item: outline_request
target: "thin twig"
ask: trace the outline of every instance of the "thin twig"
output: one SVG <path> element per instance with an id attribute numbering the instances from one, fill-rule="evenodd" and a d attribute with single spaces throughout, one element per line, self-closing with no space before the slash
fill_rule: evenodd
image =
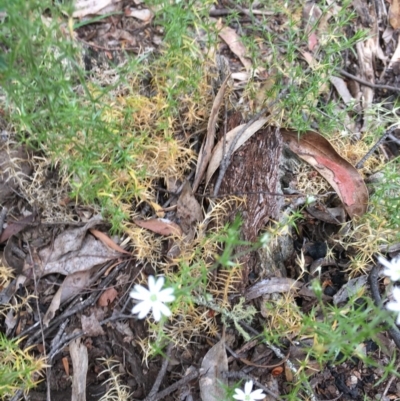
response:
<path id="1" fill-rule="evenodd" d="M 341 69 L 337 69 L 337 72 L 343 76 L 347 78 L 353 79 L 355 81 L 365 86 L 375 89 L 383 89 L 393 91 L 400 92 L 400 88 L 393 87 L 393 86 L 377 84 L 372 83 L 360 78 Z"/>
<path id="2" fill-rule="evenodd" d="M 160 370 L 149 394 L 146 398 L 145 401 L 155 401 L 155 396 L 156 396 L 163 379 L 166 373 L 170 359 L 171 353 L 173 348 L 173 344 L 172 342 L 168 345 L 167 349 L 166 354 L 164 359 Z"/>
<path id="3" fill-rule="evenodd" d="M 163 399 L 178 389 L 181 388 L 191 381 L 195 379 L 199 376 L 199 369 L 198 371 L 197 369 L 193 371 L 184 376 L 183 378 L 176 382 L 171 385 L 156 395 L 154 396 L 153 401 L 157 401 L 158 400 Z"/>
<path id="4" fill-rule="evenodd" d="M 32 272 L 33 270 L 34 290 L 36 297 L 36 305 L 39 323 L 40 325 L 40 332 L 42 340 L 44 358 L 47 359 L 48 354 L 47 354 L 43 323 L 39 304 L 38 287 L 38 283 L 36 273 L 36 268 L 35 263 L 31 249 L 31 248 L 28 242 L 28 249 L 31 260 L 33 264 Z M 47 365 L 46 370 L 46 380 L 47 384 L 46 388 L 47 396 L 47 401 L 51 401 L 51 393 L 50 389 L 51 389 L 50 383 L 51 373 L 51 365 Z"/>
<path id="5" fill-rule="evenodd" d="M 397 126 L 391 128 L 383 134 L 380 138 L 371 148 L 356 165 L 356 169 L 358 169 L 362 168 L 365 162 L 373 153 L 395 129 L 397 129 Z"/>

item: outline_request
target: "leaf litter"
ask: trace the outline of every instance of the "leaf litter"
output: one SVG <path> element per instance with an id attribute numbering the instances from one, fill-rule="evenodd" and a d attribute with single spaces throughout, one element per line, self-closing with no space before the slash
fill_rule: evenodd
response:
<path id="1" fill-rule="evenodd" d="M 166 266 L 164 272 L 169 275 L 178 265 L 166 263 L 166 242 L 172 238 L 179 250 L 173 258 L 186 257 L 187 249 L 207 240 L 198 226 L 212 214 L 213 199 L 198 195 L 215 184 L 215 176 L 232 142 L 237 139 L 225 180 L 221 188 L 224 196 L 243 197 L 239 203 L 229 200 L 221 207 L 222 213 L 215 217 L 220 227 L 233 219 L 233 213 L 240 211 L 244 219 L 240 232 L 240 239 L 255 241 L 262 234 L 266 237 L 277 230 L 280 237 L 287 236 L 307 243 L 300 248 L 306 252 L 304 261 L 299 257 L 296 262 L 283 259 L 285 269 L 277 272 L 256 254 L 254 268 L 249 268 L 250 262 L 239 255 L 244 248 L 236 247 L 237 265 L 230 273 L 212 272 L 215 282 L 210 289 L 217 300 L 226 305 L 238 296 L 238 288 L 244 289 L 248 301 L 261 297 L 265 303 L 272 297 L 277 306 L 291 292 L 302 298 L 304 310 L 315 301 L 315 294 L 305 286 L 296 292 L 306 281 L 300 272 L 304 265 L 311 266 L 322 259 L 315 255 L 318 242 L 325 242 L 348 259 L 344 248 L 338 251 L 337 239 L 339 234 L 336 220 L 344 221 L 342 206 L 324 189 L 319 201 L 302 211 L 298 235 L 286 227 L 279 228 L 282 209 L 298 208 L 293 200 L 304 197 L 296 185 L 300 178 L 295 171 L 305 171 L 307 183 L 322 187 L 320 179 L 294 156 L 283 156 L 280 140 L 286 141 L 290 149 L 322 175 L 338 196 L 348 214 L 355 222 L 366 213 L 369 199 L 363 176 L 321 134 L 277 129 L 281 121 L 274 115 L 263 116 L 237 138 L 242 126 L 226 108 L 226 99 L 232 100 L 227 76 L 223 83 L 214 87 L 212 92 L 217 93 L 212 103 L 206 95 L 208 107 L 195 116 L 204 124 L 199 129 L 207 134 L 192 137 L 188 114 L 181 116 L 188 142 L 182 141 L 187 147 L 192 138 L 203 144 L 198 153 L 193 187 L 186 178 L 193 165 L 185 159 L 186 167 L 176 174 L 179 169 L 164 170 L 159 182 L 172 180 L 185 183 L 180 194 L 169 194 L 176 204 L 176 211 L 159 208 L 155 216 L 151 210 L 165 200 L 160 194 L 149 196 L 152 184 L 144 183 L 149 192 L 136 203 L 125 206 L 133 223 L 126 233 L 135 231 L 130 252 L 97 227 L 105 222 L 94 215 L 93 210 L 83 208 L 75 213 L 83 224 L 79 227 L 57 224 L 48 229 L 32 214 L 26 218 L 10 219 L 2 237 L 6 247 L 10 267 L 28 277 L 27 286 L 35 280 L 35 292 L 41 295 L 40 288 L 50 302 L 42 323 L 54 331 L 52 324 L 66 312 L 60 305 L 89 291 L 99 279 L 98 272 L 109 261 L 104 279 L 118 271 L 126 260 L 135 258 L 149 237 L 160 257 L 137 258 L 124 273 L 119 284 L 126 289 L 134 282 L 154 272 L 155 266 Z M 98 285 L 99 297 L 93 297 L 92 305 L 105 313 L 116 305 L 112 315 L 116 320 L 104 320 L 97 311 L 76 312 L 77 319 L 71 326 L 81 328 L 87 334 L 85 345 L 76 340 L 69 345 L 73 368 L 73 399 L 82 399 L 88 368 L 85 355 L 104 354 L 104 345 L 89 345 L 93 337 L 106 336 L 123 345 L 125 351 L 112 350 L 122 360 L 127 361 L 125 368 L 129 373 L 148 369 L 137 359 L 138 349 L 146 362 L 149 348 L 143 340 L 151 332 L 143 322 L 123 323 L 117 317 L 125 311 L 117 306 L 124 302 L 124 291 Z M 165 383 L 173 383 L 173 378 L 180 374 L 183 380 L 201 362 L 200 378 L 193 389 L 183 383 L 188 399 L 214 400 L 223 397 L 223 384 L 229 384 L 222 374 L 233 369 L 241 370 L 240 361 L 250 361 L 251 366 L 265 366 L 269 363 L 254 364 L 258 357 L 251 352 L 228 366 L 225 346 L 247 345 L 228 327 L 228 337 L 211 347 L 199 337 L 194 339 L 200 346 L 175 347 L 181 353 L 177 366 L 184 369 L 174 371 Z M 357 45 L 358 69 L 355 78 L 331 76 L 330 80 L 344 104 L 350 107 L 360 101 L 363 109 L 347 111 L 349 119 L 354 111 L 365 113 L 365 117 L 352 125 L 351 133 L 366 132 L 372 122 L 366 115 L 378 93 L 374 86 L 377 78 L 376 61 L 392 55 L 391 68 L 397 63 L 395 53 L 384 56 L 377 38 L 363 41 Z M 156 48 L 155 32 L 147 31 L 142 37 L 130 29 L 116 28 L 113 19 L 106 14 L 121 10 L 122 2 L 78 2 L 73 17 L 84 18 L 98 13 L 105 19 L 98 25 L 108 32 L 106 44 L 99 42 L 100 33 L 89 24 L 82 26 L 78 40 L 83 40 L 94 48 L 105 48 L 106 59 L 114 59 L 110 44 L 122 50 L 127 43 L 138 52 L 143 48 Z M 331 19 L 340 11 L 333 3 L 324 15 L 316 2 L 308 2 L 303 9 L 303 30 L 307 38 L 306 48 L 300 50 L 312 69 L 318 69 L 318 55 Z M 246 71 L 245 80 L 256 70 L 242 39 L 246 36 L 220 20 L 217 26 L 218 34 L 232 53 L 226 56 L 231 67 L 237 68 L 236 56 Z M 324 399 L 337 397 L 339 388 L 351 392 L 351 385 L 335 376 L 349 374 L 344 365 L 329 371 L 309 362 L 309 374 L 315 374 L 313 385 Z M 320 278 L 325 288 L 341 288 L 333 302 L 340 304 L 347 301 L 349 296 L 365 289 L 365 277 L 337 285 L 341 261 L 331 263 L 327 257 Z M 226 313 L 211 303 L 194 317 L 193 327 L 202 325 L 204 320 L 213 320 L 217 325 L 208 325 L 207 336 L 215 332 L 215 327 L 221 330 L 220 318 Z M 124 16 L 150 24 L 159 10 L 143 8 L 138 0 L 133 7 L 123 9 Z M 299 344 L 290 346 L 284 381 L 295 380 L 289 369 L 292 360 L 306 361 L 307 355 Z M 136 390 L 135 398 L 144 399 L 151 391 L 148 383 L 133 381 L 132 388 Z M 172 338 L 181 338 L 188 318 L 182 314 L 171 334 Z M 12 184 L 11 197 L 23 187 L 22 181 L 10 179 L 3 173 L 3 185 Z M 397 2 L 392 1 L 389 11 L 389 24 L 396 30 Z M 238 87 L 234 87 L 240 104 L 257 105 Z M 154 382 L 161 364 L 157 360 L 150 363 L 149 381 Z M 155 146 L 148 154 L 150 160 L 162 160 L 162 149 Z M 253 17 L 270 15 L 269 10 L 255 9 Z M 219 250 L 208 251 L 203 242 L 205 255 L 212 260 Z M 284 394 L 284 386 L 276 380 L 275 394 Z M 272 13 L 284 31 L 287 20 Z M 325 96 L 329 91 L 329 85 L 319 87 L 319 96 Z M 273 319 L 262 304 L 260 310 L 264 319 Z M 278 244 L 268 250 L 277 256 L 281 251 Z M 251 11 L 239 7 L 240 15 L 248 17 Z M 240 119 L 246 120 L 249 110 L 242 108 Z M 351 368 L 352 377 L 361 376 L 357 368 Z M 366 6 L 358 3 L 357 12 L 361 14 Z M 283 375 L 283 370 L 275 370 L 267 374 Z M 267 381 L 262 372 L 255 372 L 255 376 Z M 316 232 L 323 220 L 325 232 Z M 146 105 L 150 105 L 153 94 L 147 96 Z M 209 227 L 210 231 L 219 226 L 215 221 Z M 58 290 L 47 283 L 58 283 Z M 232 125 L 223 131 L 223 123 Z M 266 179 L 256 181 L 260 173 Z M 314 394 L 305 392 L 312 399 L 316 399 Z M 80 352 L 83 362 L 78 365 Z M 130 182 L 121 176 L 122 183 Z M 9 321 L 9 332 L 14 323 Z M 25 180 L 31 173 L 27 170 Z"/>

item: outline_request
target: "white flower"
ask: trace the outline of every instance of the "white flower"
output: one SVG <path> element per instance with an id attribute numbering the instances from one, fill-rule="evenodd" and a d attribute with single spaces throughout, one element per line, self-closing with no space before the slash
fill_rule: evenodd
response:
<path id="1" fill-rule="evenodd" d="M 149 290 L 140 285 L 135 285 L 134 289 L 130 292 L 130 296 L 133 298 L 141 301 L 132 309 L 132 314 L 138 314 L 138 318 L 142 319 L 152 310 L 155 321 L 159 321 L 162 315 L 169 317 L 171 315 L 171 311 L 164 303 L 171 302 L 175 299 L 173 288 L 168 288 L 162 289 L 165 279 L 161 275 L 156 281 L 153 276 L 149 276 L 148 281 Z"/>
<path id="2" fill-rule="evenodd" d="M 252 392 L 253 385 L 253 381 L 247 381 L 244 388 L 244 392 L 240 389 L 236 389 L 235 391 L 235 395 L 232 396 L 237 400 L 248 401 L 262 400 L 267 396 L 263 393 L 261 389 L 256 390 Z"/>
<path id="3" fill-rule="evenodd" d="M 398 287 L 393 287 L 392 294 L 395 301 L 391 301 L 386 304 L 386 308 L 392 311 L 394 311 L 398 313 L 396 324 L 400 325 L 400 288 Z"/>
<path id="4" fill-rule="evenodd" d="M 383 274 L 389 277 L 394 282 L 400 280 L 400 256 L 398 256 L 390 261 L 389 261 L 384 258 L 379 256 L 378 261 L 386 268 L 383 270 Z"/>

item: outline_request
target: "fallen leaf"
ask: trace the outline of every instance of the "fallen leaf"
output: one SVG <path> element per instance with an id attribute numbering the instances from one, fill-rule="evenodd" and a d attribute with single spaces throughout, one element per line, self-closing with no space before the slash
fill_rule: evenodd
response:
<path id="1" fill-rule="evenodd" d="M 2 243 L 9 239 L 11 236 L 15 235 L 21 231 L 34 221 L 35 216 L 32 214 L 23 218 L 18 221 L 13 222 L 9 222 L 7 226 L 2 233 L 0 237 L 0 243 Z"/>
<path id="2" fill-rule="evenodd" d="M 229 77 L 227 76 L 221 86 L 214 100 L 210 115 L 208 122 L 206 138 L 201 147 L 196 168 L 196 172 L 195 179 L 193 185 L 193 191 L 196 191 L 203 177 L 205 171 L 210 160 L 213 147 L 214 146 L 215 138 L 216 127 L 219 111 L 223 101 Z"/>
<path id="3" fill-rule="evenodd" d="M 115 323 L 115 327 L 120 334 L 124 335 L 124 342 L 129 342 L 133 341 L 134 335 L 130 327 L 128 322 L 116 321 Z"/>
<path id="4" fill-rule="evenodd" d="M 133 17 L 147 23 L 151 21 L 154 15 L 151 10 L 147 9 L 140 9 L 128 8 L 126 9 L 125 10 L 125 15 L 128 16 Z"/>
<path id="5" fill-rule="evenodd" d="M 361 176 L 355 168 L 338 154 L 328 140 L 316 132 L 309 131 L 299 138 L 297 132 L 286 130 L 280 130 L 283 138 L 293 152 L 312 166 L 326 179 L 336 192 L 340 198 L 347 212 L 351 218 L 363 215 L 367 209 L 369 197 L 367 188 Z"/>
<path id="6" fill-rule="evenodd" d="M 361 296 L 366 289 L 366 285 L 368 280 L 368 275 L 364 275 L 350 280 L 345 284 L 341 288 L 333 297 L 333 302 L 335 306 L 346 301 L 350 298 L 357 295 Z"/>
<path id="7" fill-rule="evenodd" d="M 209 163 L 206 175 L 206 186 L 207 186 L 212 176 L 219 167 L 222 160 L 224 156 L 223 152 L 224 148 L 224 142 L 225 140 L 225 151 L 227 152 L 238 134 L 245 125 L 246 124 L 242 124 L 233 129 L 226 134 L 226 138 L 222 138 L 217 144 L 214 149 Z M 263 126 L 270 118 L 261 118 L 248 127 L 242 134 L 236 143 L 236 144 L 232 153 L 233 153 L 238 149 L 250 138 L 259 130 L 263 127 Z"/>
<path id="8" fill-rule="evenodd" d="M 201 221 L 203 218 L 203 214 L 202 209 L 200 205 L 194 196 L 192 189 L 188 181 L 186 181 L 184 185 L 181 193 L 177 203 L 177 212 L 176 214 L 183 232 L 188 235 L 188 233 L 195 223 Z"/>
<path id="9" fill-rule="evenodd" d="M 99 322 L 94 314 L 93 312 L 90 316 L 81 315 L 81 321 L 82 329 L 84 332 L 86 336 L 95 337 L 95 336 L 104 335 L 104 332 Z"/>
<path id="10" fill-rule="evenodd" d="M 251 300 L 267 294 L 280 293 L 286 293 L 290 291 L 299 289 L 301 287 L 301 283 L 289 278 L 282 278 L 275 277 L 263 280 L 259 282 L 247 289 L 245 296 L 246 302 Z"/>
<path id="11" fill-rule="evenodd" d="M 118 292 L 114 289 L 116 288 L 110 287 L 112 288 L 109 288 L 102 293 L 97 302 L 97 305 L 101 307 L 105 307 L 112 303 L 118 295 Z"/>
<path id="12" fill-rule="evenodd" d="M 218 34 L 226 43 L 229 47 L 232 52 L 239 58 L 246 70 L 250 71 L 252 67 L 251 61 L 245 56 L 247 52 L 245 47 L 242 42 L 238 34 L 232 28 L 228 27 L 222 27 L 222 22 L 218 21 L 217 25 L 217 29 L 220 29 Z"/>
<path id="13" fill-rule="evenodd" d="M 118 252 L 131 256 L 131 253 L 130 253 L 126 251 L 112 240 L 108 235 L 98 230 L 94 229 L 90 229 L 91 234 L 101 241 L 107 246 L 112 249 Z"/>
<path id="14" fill-rule="evenodd" d="M 311 32 L 308 37 L 308 49 L 311 51 L 313 51 L 315 47 L 318 43 L 318 39 L 316 34 L 315 32 Z"/>
<path id="15" fill-rule="evenodd" d="M 330 76 L 330 80 L 346 105 L 353 103 L 355 100 L 350 93 L 350 92 L 344 80 L 341 78 L 334 76 Z"/>
<path id="16" fill-rule="evenodd" d="M 222 375 L 222 373 L 228 371 L 228 361 L 225 348 L 225 343 L 224 339 L 222 339 L 210 349 L 204 357 L 201 365 L 199 382 L 201 397 L 202 401 L 222 401 L 226 396 L 223 386 L 228 384 L 226 379 Z"/>
<path id="17" fill-rule="evenodd" d="M 69 377 L 70 376 L 69 363 L 68 357 L 63 357 L 62 360 L 62 362 L 64 369 L 65 372 L 67 377 Z"/>
<path id="18" fill-rule="evenodd" d="M 84 344 L 81 344 L 81 339 L 79 338 L 70 342 L 69 348 L 73 369 L 72 388 L 72 392 L 71 401 L 86 401 L 86 379 L 88 371 L 88 353 L 87 349 Z"/>
<path id="19" fill-rule="evenodd" d="M 156 219 L 152 219 L 144 220 L 134 220 L 134 223 L 140 227 L 147 229 L 155 233 L 165 236 L 174 235 L 181 236 L 182 232 L 181 228 L 175 223 L 167 219 Z"/>
<path id="20" fill-rule="evenodd" d="M 43 324 L 47 327 L 49 323 L 53 318 L 56 312 L 60 308 L 61 303 L 82 292 L 83 289 L 88 288 L 91 283 L 91 279 L 93 275 L 91 271 L 78 271 L 78 272 L 71 274 L 65 278 L 62 284 L 54 296 L 46 313 L 43 319 Z"/>
<path id="21" fill-rule="evenodd" d="M 393 29 L 395 29 L 395 30 L 400 28 L 400 0 L 392 0 L 390 5 L 388 19 L 389 17 L 389 22 Z"/>
<path id="22" fill-rule="evenodd" d="M 67 276 L 77 272 L 89 270 L 98 265 L 116 258 L 120 257 L 120 254 L 110 249 L 100 241 L 96 240 L 92 235 L 88 235 L 86 232 L 104 221 L 98 216 L 94 216 L 84 227 L 68 229 L 63 232 L 55 238 L 54 243 L 39 250 L 38 252 L 41 262 L 36 268 L 37 277 L 41 277 L 53 273 L 59 273 Z"/>
<path id="23" fill-rule="evenodd" d="M 10 308 L 6 315 L 4 322 L 4 323 L 6 326 L 6 335 L 9 335 L 14 328 L 18 321 L 19 317 L 19 315 L 15 313 L 15 311 L 11 308 Z"/>
<path id="24" fill-rule="evenodd" d="M 82 18 L 88 15 L 100 14 L 115 11 L 118 7 L 118 3 L 122 0 L 76 0 L 74 6 L 75 4 L 74 10 L 72 16 L 74 18 Z"/>

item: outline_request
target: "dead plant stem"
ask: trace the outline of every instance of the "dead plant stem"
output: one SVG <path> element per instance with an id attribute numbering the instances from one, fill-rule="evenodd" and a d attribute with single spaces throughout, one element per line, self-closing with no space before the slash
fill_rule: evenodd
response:
<path id="1" fill-rule="evenodd" d="M 163 379 L 166 373 L 170 359 L 171 353 L 173 348 L 173 344 L 172 342 L 168 345 L 167 350 L 161 368 L 157 377 L 149 394 L 146 398 L 145 401 L 155 401 L 155 396 L 156 396 Z"/>

